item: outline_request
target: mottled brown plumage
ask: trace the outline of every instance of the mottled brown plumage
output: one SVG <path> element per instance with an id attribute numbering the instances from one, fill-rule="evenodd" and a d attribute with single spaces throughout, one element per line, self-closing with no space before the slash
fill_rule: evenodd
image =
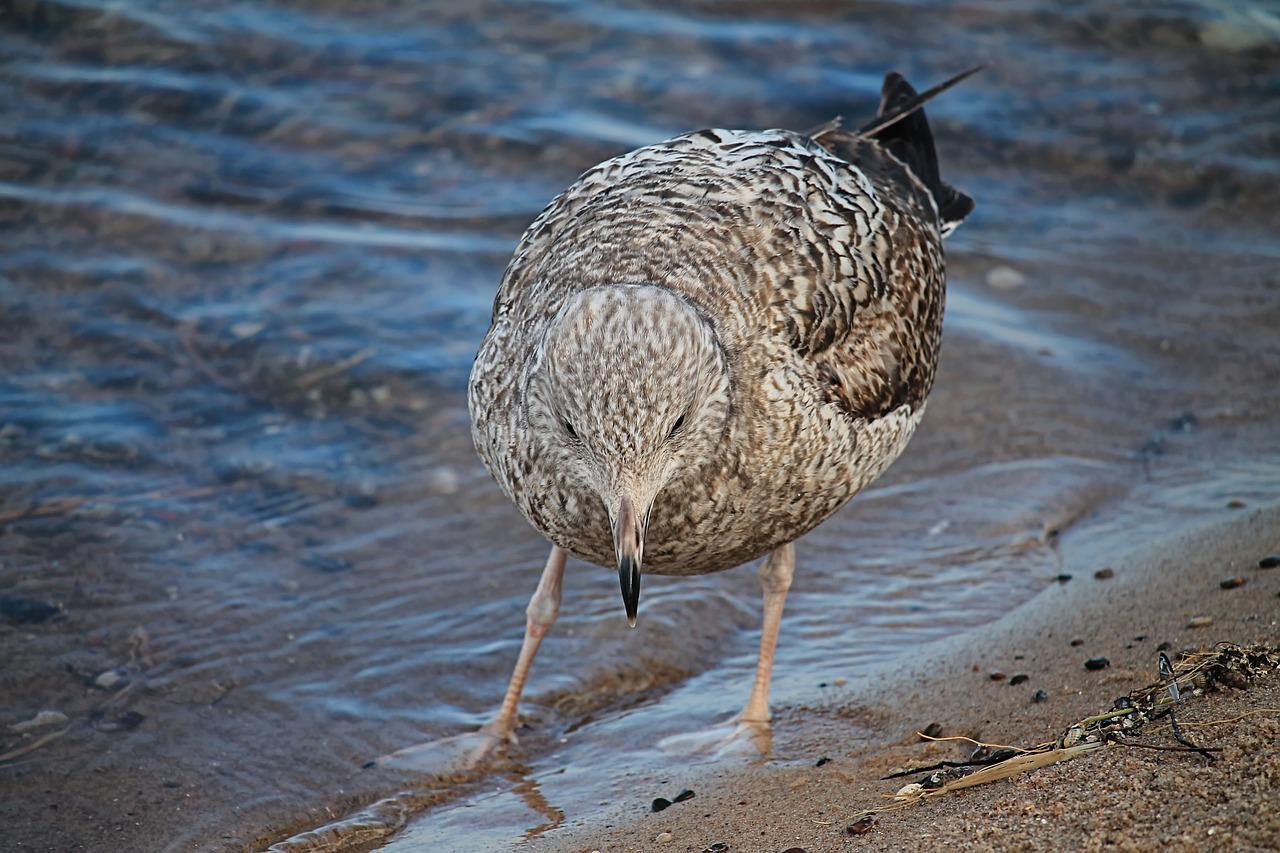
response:
<path id="1" fill-rule="evenodd" d="M 766 629 L 757 688 L 742 719 L 760 724 L 769 717 L 765 700 L 777 616 L 790 579 L 791 544 L 878 476 L 898 456 L 918 423 L 935 374 L 945 290 L 942 236 L 967 215 L 973 203 L 940 181 L 930 132 L 914 90 L 897 74 L 887 77 L 877 126 L 870 132 L 844 131 L 833 123 L 810 136 L 787 131 L 703 130 L 639 149 L 595 166 L 547 207 L 522 238 L 495 299 L 493 324 L 476 357 L 469 391 L 476 447 L 501 489 L 556 547 L 531 608 L 526 649 L 494 732 L 509 737 L 526 664 L 556 613 L 564 552 L 598 564 L 619 567 L 629 616 L 633 616 L 640 571 L 681 576 L 723 570 L 773 552 L 765 567 Z"/>

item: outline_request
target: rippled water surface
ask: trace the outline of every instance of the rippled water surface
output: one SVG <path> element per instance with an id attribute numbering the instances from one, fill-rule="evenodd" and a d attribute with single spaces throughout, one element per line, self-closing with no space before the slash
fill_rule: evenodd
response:
<path id="1" fill-rule="evenodd" d="M 0 11 L 0 723 L 55 709 L 67 715 L 66 734 L 0 763 L 18 849 L 260 849 L 398 790 L 358 769 L 372 757 L 484 723 L 502 694 L 546 547 L 490 482 L 470 446 L 464 384 L 502 269 L 522 230 L 552 196 L 599 159 L 700 126 L 808 128 L 838 113 L 856 121 L 874 111 L 883 72 L 897 68 L 924 86 L 980 61 L 990 67 L 929 108 L 946 177 L 978 200 L 978 213 L 949 241 L 950 293 L 942 369 L 923 429 L 891 473 L 805 540 L 782 631 L 775 708 L 846 699 L 905 651 L 999 616 L 1052 581 L 1071 538 L 1154 536 L 1210 505 L 1275 498 L 1280 349 L 1280 17 L 1269 3 L 938 2 L 661 4 L 17 0 Z M 675 760 L 646 745 L 736 712 L 748 694 L 760 614 L 754 570 L 647 583 L 638 629 L 626 630 L 614 572 L 572 563 L 561 618 L 533 670 L 518 772 L 456 789 L 424 788 L 423 813 L 391 846 L 484 850 L 590 818 L 599 803 L 627 797 L 626 781 Z M 31 745 L 32 735 L 4 735 L 0 753 Z"/>

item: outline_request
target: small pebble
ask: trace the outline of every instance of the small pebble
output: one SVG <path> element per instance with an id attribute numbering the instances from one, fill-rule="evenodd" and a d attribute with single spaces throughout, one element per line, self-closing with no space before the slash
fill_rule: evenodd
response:
<path id="1" fill-rule="evenodd" d="M 1167 641 L 1160 643 L 1157 647 L 1156 651 L 1166 651 L 1172 648 L 1172 644 Z"/>
<path id="2" fill-rule="evenodd" d="M 251 337 L 264 329 L 267 324 L 260 322 L 239 322 L 231 325 L 230 330 L 233 336 L 239 339 L 243 339 Z"/>
<path id="3" fill-rule="evenodd" d="M 1087 660 L 1084 665 L 1087 670 L 1094 671 L 1100 670 L 1110 666 L 1110 660 L 1105 657 L 1096 657 Z"/>
<path id="4" fill-rule="evenodd" d="M 875 819 L 870 815 L 866 815 L 850 822 L 846 827 L 846 833 L 853 835 L 863 835 L 870 831 L 874 827 Z"/>
<path id="5" fill-rule="evenodd" d="M 99 675 L 90 682 L 90 686 L 104 690 L 111 690 L 124 687 L 129 683 L 129 678 L 127 672 L 123 667 L 107 670 Z"/>
<path id="6" fill-rule="evenodd" d="M 677 803 L 686 801 L 695 797 L 695 792 L 690 789 L 683 789 L 673 798 L 672 802 Z"/>
<path id="7" fill-rule="evenodd" d="M 22 733 L 45 726 L 68 722 L 68 717 L 60 711 L 42 710 L 30 719 L 9 725 L 9 729 L 15 733 Z"/>
<path id="8" fill-rule="evenodd" d="M 1042 689 L 1037 689 L 1030 699 L 1034 703 L 1042 703 L 1047 701 L 1049 697 L 1046 691 Z"/>
<path id="9" fill-rule="evenodd" d="M 1009 681 L 1010 685 L 1019 685 L 1029 681 L 1029 675 L 1025 674 L 1015 674 Z"/>
<path id="10" fill-rule="evenodd" d="M 1103 568 L 1094 573 L 1095 578 L 1100 580 L 1109 579 L 1114 576 L 1114 570 L 1111 568 Z"/>
<path id="11" fill-rule="evenodd" d="M 1260 559 L 1257 566 L 1261 569 L 1271 569 L 1280 566 L 1280 555 L 1269 555 Z"/>
<path id="12" fill-rule="evenodd" d="M 831 763 L 832 759 L 826 756 L 822 756 L 815 762 L 815 767 L 821 767 L 828 763 Z"/>
<path id="13" fill-rule="evenodd" d="M 987 271 L 986 278 L 987 285 L 994 289 L 1007 291 L 1016 289 L 1025 285 L 1026 279 L 1022 273 L 1008 265 L 998 265 Z"/>
<path id="14" fill-rule="evenodd" d="M 782 853 L 809 853 L 806 849 L 798 847 L 791 847 Z"/>
<path id="15" fill-rule="evenodd" d="M 996 681 L 1000 681 L 1006 679 L 1007 675 L 1003 672 L 999 671 L 991 671 L 988 676 L 990 680 Z"/>
<path id="16" fill-rule="evenodd" d="M 1069 582 L 1073 577 L 1073 575 L 1066 573 L 1059 573 L 1055 578 L 1056 581 L 1062 584 Z"/>
<path id="17" fill-rule="evenodd" d="M 1242 500 L 1234 499 L 1230 501 L 1225 505 L 1229 508 L 1236 509 L 1244 508 L 1246 505 Z"/>
<path id="18" fill-rule="evenodd" d="M 1207 627 L 1213 625 L 1213 620 L 1211 617 L 1203 616 L 1199 616 L 1191 619 L 1186 626 L 1189 628 L 1198 628 Z"/>
<path id="19" fill-rule="evenodd" d="M 1234 589 L 1243 586 L 1246 582 L 1244 578 L 1240 577 L 1231 577 L 1220 582 L 1220 588 L 1224 590 Z"/>
<path id="20" fill-rule="evenodd" d="M 430 472 L 427 477 L 427 483 L 432 490 L 440 494 L 454 494 L 459 490 L 460 479 L 458 473 L 450 467 L 443 466 Z"/>
<path id="21" fill-rule="evenodd" d="M 668 832 L 661 832 L 655 838 L 655 842 L 663 844 L 674 842 L 674 835 Z"/>
<path id="22" fill-rule="evenodd" d="M 666 798 L 658 797 L 653 800 L 651 807 L 652 812 L 659 812 L 663 811 L 671 806 L 672 802 Z"/>
<path id="23" fill-rule="evenodd" d="M 1147 635 L 1143 634 L 1144 635 L 1137 635 L 1132 639 L 1136 642 L 1141 642 L 1147 640 Z"/>
<path id="24" fill-rule="evenodd" d="M 1074 639 L 1069 642 L 1072 647 L 1077 647 L 1083 645 L 1084 641 L 1083 639 Z"/>
<path id="25" fill-rule="evenodd" d="M 922 734 L 927 738 L 937 738 L 941 736 L 943 732 L 943 726 L 939 723 L 935 722 L 928 725 L 924 730 Z"/>

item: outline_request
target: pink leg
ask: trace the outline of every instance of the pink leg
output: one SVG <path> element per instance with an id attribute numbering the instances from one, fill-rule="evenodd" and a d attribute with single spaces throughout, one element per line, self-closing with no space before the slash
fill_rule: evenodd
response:
<path id="1" fill-rule="evenodd" d="M 768 699 L 776 645 L 784 603 L 791 583 L 795 565 L 794 546 L 789 543 L 774 550 L 759 570 L 763 593 L 763 626 L 755 682 L 749 701 L 737 719 L 742 722 L 767 724 L 771 718 Z"/>
<path id="2" fill-rule="evenodd" d="M 505 742 L 516 742 L 514 731 L 518 721 L 518 705 L 532 664 L 542 640 L 556 620 L 561 602 L 562 582 L 566 559 L 565 551 L 553 545 L 540 580 L 526 610 L 527 619 L 526 632 L 520 653 L 501 707 L 496 717 L 480 730 Z"/>

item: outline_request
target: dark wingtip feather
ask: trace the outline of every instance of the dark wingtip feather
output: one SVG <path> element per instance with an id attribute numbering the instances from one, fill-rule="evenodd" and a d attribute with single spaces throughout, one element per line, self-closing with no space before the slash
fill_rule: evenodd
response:
<path id="1" fill-rule="evenodd" d="M 984 66 L 978 66 L 952 78 L 922 94 L 918 93 L 904 77 L 896 72 L 887 73 L 882 88 L 882 98 L 877 118 L 863 128 L 862 135 L 874 139 L 907 166 L 928 189 L 938 207 L 940 228 L 945 237 L 964 220 L 975 207 L 973 199 L 941 181 L 932 134 L 923 107 L 925 102 L 980 70 Z"/>

